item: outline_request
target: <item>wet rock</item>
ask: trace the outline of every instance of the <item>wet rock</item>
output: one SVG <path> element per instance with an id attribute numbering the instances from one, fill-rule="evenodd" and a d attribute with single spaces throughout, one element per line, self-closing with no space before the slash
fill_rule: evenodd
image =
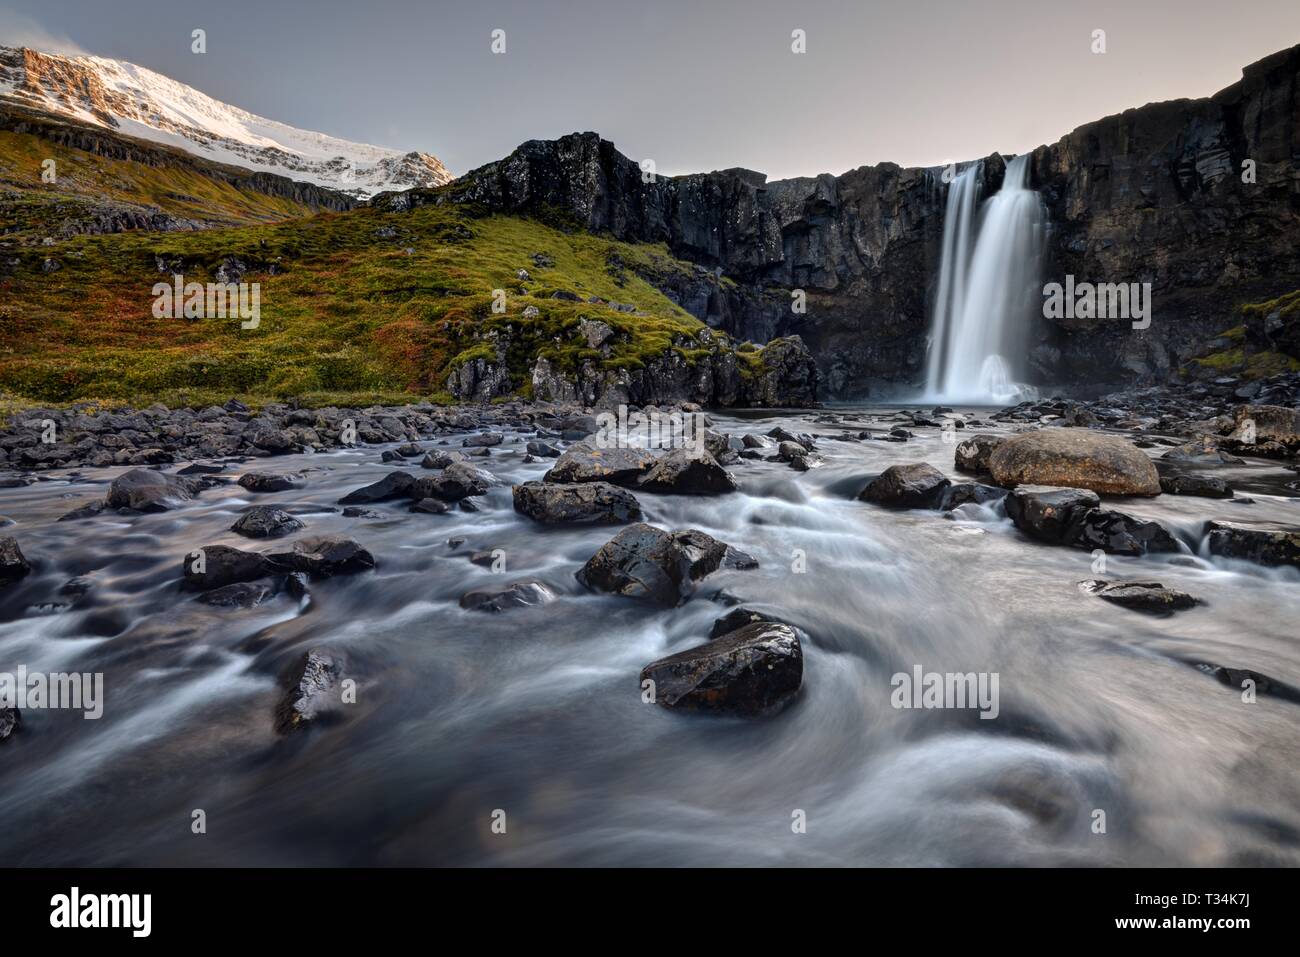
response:
<path id="1" fill-rule="evenodd" d="M 274 506 L 261 505 L 248 508 L 231 527 L 232 531 L 250 538 L 274 538 L 300 530 L 304 527 L 302 522 L 284 510 Z"/>
<path id="2" fill-rule="evenodd" d="M 575 576 L 588 588 L 651 601 L 665 607 L 677 606 L 692 593 L 694 584 L 722 566 L 731 547 L 698 530 L 668 532 L 644 523 L 638 523 L 625 529 L 600 548 Z"/>
<path id="3" fill-rule="evenodd" d="M 1166 494 L 1216 498 L 1231 498 L 1235 492 L 1223 479 L 1199 475 L 1170 475 L 1160 477 L 1161 491 Z"/>
<path id="4" fill-rule="evenodd" d="M 1233 435 L 1238 438 L 1244 434 L 1248 423 L 1252 433 L 1250 441 L 1257 444 L 1269 442 L 1278 444 L 1291 454 L 1295 454 L 1300 448 L 1300 409 L 1268 405 L 1248 405 L 1238 407 L 1234 414 L 1235 429 Z"/>
<path id="5" fill-rule="evenodd" d="M 1166 587 L 1156 581 L 1122 581 L 1088 580 L 1080 583 L 1079 587 L 1083 591 L 1125 608 L 1151 614 L 1164 615 L 1194 607 L 1199 600 L 1187 593 Z"/>
<path id="6" fill-rule="evenodd" d="M 276 590 L 270 582 L 261 580 L 252 582 L 242 582 L 230 584 L 201 593 L 196 600 L 212 606 L 235 608 L 250 608 L 259 605 L 276 594 Z"/>
<path id="7" fill-rule="evenodd" d="M 0 744 L 8 740 L 21 728 L 21 711 L 15 707 L 0 707 Z"/>
<path id="8" fill-rule="evenodd" d="M 1300 527 L 1273 523 L 1241 523 L 1221 521 L 1207 522 L 1208 544 L 1210 554 L 1252 561 L 1263 565 L 1300 567 Z"/>
<path id="9" fill-rule="evenodd" d="M 543 605 L 555 599 L 555 593 L 545 584 L 536 580 L 530 580 L 512 583 L 504 587 L 479 589 L 465 593 L 460 599 L 459 604 L 462 609 L 496 613 L 515 608 Z"/>
<path id="10" fill-rule="evenodd" d="M 485 473 L 466 462 L 454 462 L 437 475 L 424 477 L 415 481 L 410 493 L 413 498 L 436 498 L 451 503 L 470 496 L 484 494 L 490 486 L 490 479 Z"/>
<path id="11" fill-rule="evenodd" d="M 653 662 L 642 669 L 641 682 L 653 681 L 655 703 L 671 709 L 752 716 L 769 714 L 787 705 L 801 688 L 803 670 L 801 645 L 797 633 L 789 625 L 768 621 L 756 621 L 731 631 L 705 644 Z"/>
<path id="12" fill-rule="evenodd" d="M 540 440 L 530 440 L 526 446 L 527 452 L 532 455 L 541 458 L 558 458 L 562 455 L 562 451 L 556 447 Z"/>
<path id="13" fill-rule="evenodd" d="M 1244 460 L 1220 448 L 1217 441 L 1206 437 L 1171 448 L 1160 457 L 1164 460 L 1202 465 L 1243 464 Z"/>
<path id="14" fill-rule="evenodd" d="M 513 503 L 516 511 L 536 521 L 551 524 L 618 524 L 641 520 L 642 512 L 638 501 L 629 491 L 604 482 L 566 484 L 531 481 L 513 487 Z"/>
<path id="15" fill-rule="evenodd" d="M 262 472 L 246 472 L 238 481 L 239 485 L 251 492 L 266 493 L 285 491 L 298 487 L 291 476 L 283 474 Z"/>
<path id="16" fill-rule="evenodd" d="M 466 438 L 462 441 L 462 446 L 467 447 L 489 447 L 501 445 L 505 437 L 500 433 L 489 432 L 473 435 Z"/>
<path id="17" fill-rule="evenodd" d="M 767 433 L 768 437 L 775 439 L 778 444 L 784 442 L 793 442 L 803 447 L 807 452 L 815 451 L 815 439 L 810 435 L 802 433 L 797 434 L 779 426 L 772 429 Z"/>
<path id="18" fill-rule="evenodd" d="M 106 501 L 109 508 L 127 508 L 141 512 L 156 512 L 171 509 L 193 500 L 193 486 L 186 480 L 147 469 L 131 469 L 114 480 L 110 486 Z"/>
<path id="19" fill-rule="evenodd" d="M 723 494 L 737 490 L 738 485 L 729 473 L 721 467 L 713 456 L 704 450 L 696 451 L 684 448 L 671 450 L 659 458 L 637 482 L 637 487 L 648 491 L 677 494 L 702 495 Z"/>
<path id="20" fill-rule="evenodd" d="M 293 543 L 291 552 L 273 554 L 269 559 L 290 570 L 304 572 L 314 578 L 323 578 L 337 575 L 358 573 L 375 568 L 375 560 L 372 554 L 354 540 L 328 537 L 314 537 L 301 539 Z"/>
<path id="21" fill-rule="evenodd" d="M 376 519 L 388 517 L 382 512 L 377 510 L 355 506 L 344 507 L 342 513 L 343 517 L 355 518 Z"/>
<path id="22" fill-rule="evenodd" d="M 1067 544 L 1091 551 L 1099 548 L 1108 553 L 1135 556 L 1151 553 L 1178 553 L 1181 549 L 1177 540 L 1159 523 L 1140 519 L 1119 511 L 1099 509 L 1084 512 L 1077 519 L 1077 524 Z"/>
<path id="23" fill-rule="evenodd" d="M 860 500 L 894 508 L 937 508 L 951 482 L 940 472 L 925 462 L 891 466 L 868 484 L 857 496 Z"/>
<path id="24" fill-rule="evenodd" d="M 102 513 L 107 506 L 106 500 L 91 502 L 70 511 L 61 516 L 57 521 L 73 521 L 95 516 Z"/>
<path id="25" fill-rule="evenodd" d="M 709 639 L 711 641 L 730 633 L 742 627 L 758 622 L 765 622 L 784 623 L 770 616 L 748 608 L 738 607 L 722 617 L 715 620 L 710 630 Z"/>
<path id="26" fill-rule="evenodd" d="M 274 727 L 279 734 L 287 734 L 323 720 L 341 716 L 343 705 L 340 685 L 343 675 L 343 660 L 334 653 L 314 649 L 305 653 L 298 663 L 283 676 L 282 684 L 287 685 L 287 691 L 275 710 Z"/>
<path id="27" fill-rule="evenodd" d="M 982 474 L 989 472 L 989 460 L 994 450 L 1004 441 L 1003 437 L 981 433 L 966 438 L 954 448 L 954 465 L 957 470 L 972 474 Z"/>
<path id="28" fill-rule="evenodd" d="M 1296 704 L 1300 704 L 1300 689 L 1294 686 L 1253 670 L 1233 668 L 1202 662 L 1187 662 L 1204 673 L 1213 677 L 1222 684 L 1241 692 L 1251 689 L 1257 694 L 1264 694 Z"/>
<path id="29" fill-rule="evenodd" d="M 943 511 L 950 511 L 967 504 L 975 504 L 982 505 L 1002 499 L 1008 494 L 1007 489 L 974 482 L 951 483 L 945 490 L 938 507 Z"/>
<path id="30" fill-rule="evenodd" d="M 19 579 L 30 573 L 31 567 L 23 554 L 16 538 L 12 536 L 0 536 L 0 585 L 6 585 Z"/>
<path id="31" fill-rule="evenodd" d="M 223 466 L 204 463 L 199 463 L 195 462 L 180 468 L 176 471 L 176 475 L 184 477 L 206 475 L 220 474 L 224 470 Z"/>
<path id="32" fill-rule="evenodd" d="M 413 513 L 432 514 L 445 514 L 449 509 L 449 505 L 441 499 L 429 497 L 417 499 L 407 510 Z"/>
<path id="33" fill-rule="evenodd" d="M 375 483 L 356 489 L 338 500 L 339 504 L 371 504 L 410 496 L 417 480 L 412 474 L 404 471 L 394 471 Z"/>
<path id="34" fill-rule="evenodd" d="M 564 451 L 556 463 L 544 476 L 543 481 L 551 483 L 573 483 L 601 481 L 624 486 L 634 486 L 639 478 L 655 464 L 655 455 L 643 449 L 633 448 L 601 448 L 586 442 L 581 442 Z"/>
<path id="35" fill-rule="evenodd" d="M 243 582 L 250 582 L 273 573 L 278 569 L 267 556 L 223 545 L 208 545 L 182 558 L 182 572 L 184 583 L 192 589 L 205 591 Z"/>
<path id="36" fill-rule="evenodd" d="M 447 451 L 441 450 L 435 450 L 428 453 L 421 462 L 421 468 L 441 470 L 455 463 L 466 461 L 464 453 L 452 450 Z"/>
<path id="37" fill-rule="evenodd" d="M 1124 439 L 1085 429 L 1065 428 L 1046 428 L 1009 437 L 997 445 L 989 457 L 989 469 L 995 482 L 1003 486 L 1036 485 L 1082 488 L 1105 494 L 1128 495 L 1154 495 L 1160 492 L 1159 476 L 1151 459 Z"/>
<path id="38" fill-rule="evenodd" d="M 1141 520 L 1121 512 L 1101 509 L 1099 496 L 1086 489 L 1021 486 L 1005 497 L 1006 512 L 1016 526 L 1029 536 L 1044 542 L 1089 550 L 1100 549 L 1108 553 L 1139 555 L 1149 552 L 1177 552 L 1181 550 L 1175 538 L 1158 523 Z"/>

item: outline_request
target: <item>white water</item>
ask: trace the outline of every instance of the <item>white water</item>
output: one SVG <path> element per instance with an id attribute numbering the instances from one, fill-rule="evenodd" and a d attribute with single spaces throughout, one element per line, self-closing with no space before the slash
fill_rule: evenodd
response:
<path id="1" fill-rule="evenodd" d="M 945 402 L 1002 404 L 1033 397 L 1035 391 L 1023 383 L 1027 323 L 1038 300 L 1039 266 L 1044 239 L 1045 211 L 1038 194 L 1028 187 L 1028 155 L 1021 155 L 1008 164 L 1002 188 L 984 206 L 976 240 L 972 241 L 979 173 L 978 163 L 967 170 L 952 183 L 946 207 L 943 249 L 927 381 L 927 397 Z"/>

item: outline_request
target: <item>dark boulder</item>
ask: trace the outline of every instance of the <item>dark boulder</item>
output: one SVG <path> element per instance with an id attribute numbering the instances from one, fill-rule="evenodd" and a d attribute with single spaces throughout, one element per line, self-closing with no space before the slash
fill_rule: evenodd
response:
<path id="1" fill-rule="evenodd" d="M 239 478 L 238 484 L 250 492 L 267 493 L 290 490 L 297 487 L 293 477 L 285 474 L 261 472 L 247 472 Z"/>
<path id="2" fill-rule="evenodd" d="M 960 482 L 951 484 L 944 490 L 939 506 L 941 511 L 950 511 L 966 504 L 986 504 L 1000 500 L 1008 494 L 1007 489 L 974 482 Z"/>
<path id="3" fill-rule="evenodd" d="M 227 585 L 203 592 L 197 597 L 196 601 L 213 606 L 235 608 L 249 608 L 258 606 L 277 593 L 276 587 L 266 579 L 249 582 L 240 582 Z"/>
<path id="4" fill-rule="evenodd" d="M 156 512 L 171 509 L 192 501 L 195 487 L 187 479 L 167 475 L 153 470 L 136 468 L 128 471 L 115 479 L 110 486 L 106 499 L 107 505 L 112 508 L 126 508 L 141 512 Z"/>
<path id="5" fill-rule="evenodd" d="M 312 537 L 294 541 L 291 552 L 271 554 L 270 559 L 288 570 L 304 572 L 313 577 L 322 578 L 338 575 L 358 573 L 375 568 L 375 560 L 372 554 L 354 540 L 328 537 Z"/>
<path id="6" fill-rule="evenodd" d="M 1182 551 L 1176 539 L 1159 523 L 1143 520 L 1117 511 L 1101 509 L 1099 497 L 1086 489 L 1021 486 L 1010 493 L 1005 500 L 1006 511 L 1016 527 L 1030 536 L 1046 543 L 1134 556 L 1154 552 L 1176 552 Z"/>
<path id="7" fill-rule="evenodd" d="M 989 472 L 989 460 L 994 450 L 1004 441 L 1003 437 L 981 433 L 963 439 L 954 449 L 954 465 L 957 470 L 971 474 L 981 474 Z"/>
<path id="8" fill-rule="evenodd" d="M 600 548 L 576 574 L 579 581 L 590 588 L 630 597 L 641 598 L 666 607 L 676 606 L 690 596 L 694 583 L 720 568 L 733 550 L 727 545 L 698 530 L 668 532 L 642 522 L 625 529 Z"/>
<path id="9" fill-rule="evenodd" d="M 489 432 L 476 434 L 463 439 L 462 446 L 467 447 L 490 447 L 500 445 L 504 440 L 504 436 L 500 433 Z"/>
<path id="10" fill-rule="evenodd" d="M 222 545 L 209 545 L 184 556 L 182 563 L 182 573 L 185 584 L 192 589 L 205 591 L 243 582 L 250 582 L 273 573 L 279 570 L 274 561 L 261 554 Z"/>
<path id="11" fill-rule="evenodd" d="M 274 711 L 274 729 L 281 734 L 287 734 L 322 720 L 341 716 L 343 703 L 340 685 L 343 675 L 343 661 L 336 653 L 312 649 L 304 654 L 301 659 L 282 676 L 282 682 L 288 689 Z"/>
<path id="12" fill-rule="evenodd" d="M 375 483 L 356 489 L 338 500 L 339 504 L 349 505 L 358 504 L 371 504 L 409 496 L 416 483 L 415 477 L 406 471 L 394 471 Z"/>
<path id="13" fill-rule="evenodd" d="M 302 522 L 281 508 L 265 505 L 249 507 L 231 527 L 232 531 L 250 538 L 269 538 L 282 536 L 300 530 L 304 527 Z"/>
<path id="14" fill-rule="evenodd" d="M 0 585 L 8 584 L 21 578 L 30 573 L 31 567 L 21 551 L 17 539 L 12 536 L 2 536 L 0 540 Z"/>
<path id="15" fill-rule="evenodd" d="M 867 485 L 857 496 L 860 500 L 894 508 L 936 508 L 941 502 L 950 482 L 941 472 L 925 462 L 891 466 Z"/>
<path id="16" fill-rule="evenodd" d="M 0 707 L 0 744 L 8 740 L 21 728 L 21 711 L 16 707 Z"/>
<path id="17" fill-rule="evenodd" d="M 552 524 L 572 523 L 577 524 L 618 524 L 640 520 L 642 516 L 639 502 L 629 491 L 604 482 L 562 484 L 531 481 L 513 487 L 513 503 L 516 511 L 536 521 Z"/>
<path id="18" fill-rule="evenodd" d="M 484 494 L 490 486 L 490 479 L 485 473 L 466 462 L 454 462 L 437 475 L 423 477 L 414 481 L 411 491 L 411 497 L 419 499 L 430 497 L 452 502 L 471 496 Z"/>
<path id="19" fill-rule="evenodd" d="M 1231 498 L 1235 491 L 1223 479 L 1206 476 L 1186 474 L 1162 476 L 1160 480 L 1161 491 L 1166 494 L 1218 498 Z"/>
<path id="20" fill-rule="evenodd" d="M 427 497 L 416 500 L 407 510 L 413 513 L 428 514 L 444 514 L 449 510 L 450 506 L 444 501 L 438 498 Z"/>
<path id="21" fill-rule="evenodd" d="M 542 479 L 548 483 L 573 483 L 603 481 L 618 485 L 631 486 L 655 463 L 655 456 L 646 450 L 637 448 L 601 448 L 583 441 L 567 449 Z"/>
<path id="22" fill-rule="evenodd" d="M 557 595 L 545 584 L 536 580 L 529 580 L 512 583 L 503 587 L 477 589 L 466 593 L 459 600 L 460 607 L 469 610 L 497 613 L 514 608 L 537 606 L 553 601 Z"/>
<path id="23" fill-rule="evenodd" d="M 753 716 L 772 713 L 788 704 L 801 688 L 803 670 L 801 645 L 797 633 L 789 625 L 768 621 L 758 621 L 741 626 L 705 644 L 653 662 L 643 669 L 640 676 L 642 683 L 653 682 L 655 704 L 672 709 Z"/>
<path id="24" fill-rule="evenodd" d="M 1300 567 L 1300 527 L 1273 523 L 1242 523 L 1219 521 L 1212 521 L 1207 524 L 1209 552 L 1214 555 L 1247 560 L 1266 565 Z"/>
<path id="25" fill-rule="evenodd" d="M 704 450 L 674 449 L 661 456 L 637 482 L 637 487 L 652 492 L 698 495 L 723 494 L 737 490 L 738 485 L 729 473 L 721 467 L 713 456 Z"/>

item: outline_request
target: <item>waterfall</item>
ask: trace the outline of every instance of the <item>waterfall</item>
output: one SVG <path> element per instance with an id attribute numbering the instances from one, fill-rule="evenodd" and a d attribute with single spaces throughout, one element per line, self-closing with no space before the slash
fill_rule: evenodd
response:
<path id="1" fill-rule="evenodd" d="M 951 184 L 945 212 L 943 246 L 928 366 L 927 395 L 934 399 L 952 402 L 1001 404 L 1034 396 L 1034 389 L 1023 384 L 1027 323 L 1041 300 L 1039 273 L 1046 217 L 1039 195 L 1028 187 L 1028 154 L 1014 158 L 1007 167 L 1002 188 L 984 205 L 976 239 L 972 240 L 979 176 L 978 164 L 967 169 Z"/>

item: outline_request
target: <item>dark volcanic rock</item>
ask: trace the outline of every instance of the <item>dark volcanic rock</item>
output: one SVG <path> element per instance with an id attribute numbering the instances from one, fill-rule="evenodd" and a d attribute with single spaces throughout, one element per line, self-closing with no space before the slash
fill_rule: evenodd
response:
<path id="1" fill-rule="evenodd" d="M 238 484 L 251 492 L 267 493 L 290 490 L 296 487 L 295 482 L 291 476 L 283 474 L 262 472 L 248 472 L 240 477 Z"/>
<path id="2" fill-rule="evenodd" d="M 264 580 L 234 583 L 200 593 L 196 600 L 212 606 L 246 608 L 255 607 L 276 594 L 276 589 L 272 583 Z"/>
<path id="3" fill-rule="evenodd" d="M 655 455 L 643 449 L 633 448 L 600 448 L 585 441 L 567 449 L 542 479 L 549 483 L 608 482 L 618 485 L 634 486 L 641 475 L 655 464 Z"/>
<path id="4" fill-rule="evenodd" d="M 1213 677 L 1221 683 L 1240 692 L 1252 687 L 1256 694 L 1266 694 L 1296 704 L 1300 704 L 1300 689 L 1294 686 L 1253 670 L 1232 668 L 1210 663 L 1188 661 L 1197 669 Z"/>
<path id="5" fill-rule="evenodd" d="M 578 580 L 589 588 L 647 600 L 666 607 L 677 606 L 691 594 L 695 582 L 717 570 L 732 551 L 728 545 L 694 529 L 670 533 L 646 524 L 640 523 L 626 528 L 599 549 L 577 573 Z"/>
<path id="6" fill-rule="evenodd" d="M 293 543 L 291 552 L 271 554 L 270 559 L 288 570 L 305 572 L 311 576 L 321 578 L 356 573 L 375 568 L 375 560 L 371 553 L 353 540 L 327 537 L 312 537 L 299 540 Z"/>
<path id="7" fill-rule="evenodd" d="M 343 705 L 340 683 L 343 675 L 343 661 L 336 653 L 313 649 L 306 653 L 283 677 L 283 684 L 287 685 L 287 691 L 275 710 L 274 727 L 278 733 L 285 734 L 304 728 L 314 722 L 340 715 Z"/>
<path id="8" fill-rule="evenodd" d="M 482 433 L 470 436 L 462 440 L 462 446 L 467 447 L 489 447 L 501 445 L 505 437 L 500 433 L 490 433 Z"/>
<path id="9" fill-rule="evenodd" d="M 938 507 L 944 511 L 950 511 L 966 504 L 985 504 L 1004 498 L 1008 493 L 1007 489 L 974 482 L 952 483 L 945 489 Z"/>
<path id="10" fill-rule="evenodd" d="M 1121 581 L 1089 580 L 1080 583 L 1081 590 L 1126 608 L 1147 613 L 1163 615 L 1194 607 L 1199 600 L 1187 593 L 1165 587 L 1161 583 L 1152 581 Z"/>
<path id="11" fill-rule="evenodd" d="M 231 527 L 232 531 L 250 538 L 266 538 L 277 537 L 300 530 L 304 527 L 302 522 L 284 510 L 274 506 L 261 505 L 248 508 Z"/>
<path id="12" fill-rule="evenodd" d="M 266 556 L 223 545 L 209 545 L 187 555 L 182 559 L 182 570 L 184 583 L 191 588 L 205 591 L 243 582 L 250 582 L 278 571 L 276 564 Z"/>
<path id="13" fill-rule="evenodd" d="M 513 608 L 542 605 L 555 599 L 555 593 L 545 584 L 536 580 L 527 580 L 513 583 L 503 587 L 478 589 L 465 593 L 459 600 L 460 607 L 464 609 L 497 613 Z"/>
<path id="14" fill-rule="evenodd" d="M 1069 428 L 1050 428 L 1012 436 L 997 445 L 989 457 L 989 469 L 995 482 L 1003 486 L 1034 485 L 1083 488 L 1105 494 L 1130 495 L 1154 495 L 1160 492 L 1159 476 L 1151 459 L 1125 439 L 1085 429 Z"/>
<path id="15" fill-rule="evenodd" d="M 16 581 L 30 573 L 31 567 L 23 554 L 15 537 L 11 536 L 2 536 L 0 540 L 0 586 Z"/>
<path id="16" fill-rule="evenodd" d="M 21 711 L 15 707 L 0 707 L 0 743 L 5 742 L 21 728 Z"/>
<path id="17" fill-rule="evenodd" d="M 411 473 L 403 471 L 394 471 L 375 483 L 356 489 L 339 499 L 339 504 L 349 505 L 362 504 L 371 504 L 399 498 L 409 497 L 417 481 Z"/>
<path id="18" fill-rule="evenodd" d="M 449 510 L 450 506 L 444 501 L 438 498 L 427 497 L 416 500 L 407 510 L 413 513 L 432 514 L 444 514 Z"/>
<path id="19" fill-rule="evenodd" d="M 1177 552 L 1181 550 L 1177 541 L 1163 526 L 1116 511 L 1102 509 L 1097 495 L 1085 489 L 1021 486 L 1010 493 L 1005 500 L 1007 514 L 1021 531 L 1041 541 L 1089 550 L 1100 549 L 1108 553 L 1139 555 L 1151 552 Z"/>
<path id="20" fill-rule="evenodd" d="M 192 500 L 194 487 L 185 479 L 167 475 L 153 470 L 136 468 L 128 471 L 115 479 L 112 483 L 106 498 L 107 505 L 112 508 L 128 508 L 136 511 L 147 512 L 162 511 L 182 505 Z"/>
<path id="21" fill-rule="evenodd" d="M 754 716 L 770 713 L 789 703 L 801 688 L 803 670 L 801 645 L 797 633 L 789 625 L 768 621 L 758 621 L 741 626 L 704 645 L 675 654 L 647 665 L 640 674 L 641 682 L 653 681 L 655 702 L 667 708 Z"/>
<path id="22" fill-rule="evenodd" d="M 731 475 L 719 465 L 713 456 L 706 451 L 694 451 L 687 449 L 673 449 L 660 457 L 654 464 L 637 482 L 637 487 L 648 491 L 681 494 L 705 495 L 720 494 L 735 491 L 738 487 Z"/>
<path id="23" fill-rule="evenodd" d="M 1162 476 L 1159 483 L 1164 494 L 1219 498 L 1231 498 L 1235 492 L 1223 479 L 1191 474 Z"/>
<path id="24" fill-rule="evenodd" d="M 915 463 L 891 466 L 867 485 L 857 496 L 860 500 L 895 508 L 934 508 L 938 507 L 950 482 L 940 471 L 925 463 Z"/>
<path id="25" fill-rule="evenodd" d="M 1242 523 L 1219 521 L 1212 521 L 1207 524 L 1209 550 L 1211 554 L 1248 560 L 1261 564 L 1275 566 L 1286 565 L 1300 567 L 1300 527 L 1269 523 Z"/>
<path id="26" fill-rule="evenodd" d="M 410 495 L 415 498 L 435 498 L 450 502 L 455 502 L 470 496 L 481 495 L 488 490 L 490 483 L 489 476 L 466 462 L 454 462 L 437 475 L 423 477 L 414 481 Z"/>
<path id="27" fill-rule="evenodd" d="M 533 481 L 513 486 L 513 507 L 518 512 L 542 523 L 616 524 L 641 520 L 641 508 L 636 498 L 626 490 L 604 482 L 569 484 L 546 483 Z"/>

